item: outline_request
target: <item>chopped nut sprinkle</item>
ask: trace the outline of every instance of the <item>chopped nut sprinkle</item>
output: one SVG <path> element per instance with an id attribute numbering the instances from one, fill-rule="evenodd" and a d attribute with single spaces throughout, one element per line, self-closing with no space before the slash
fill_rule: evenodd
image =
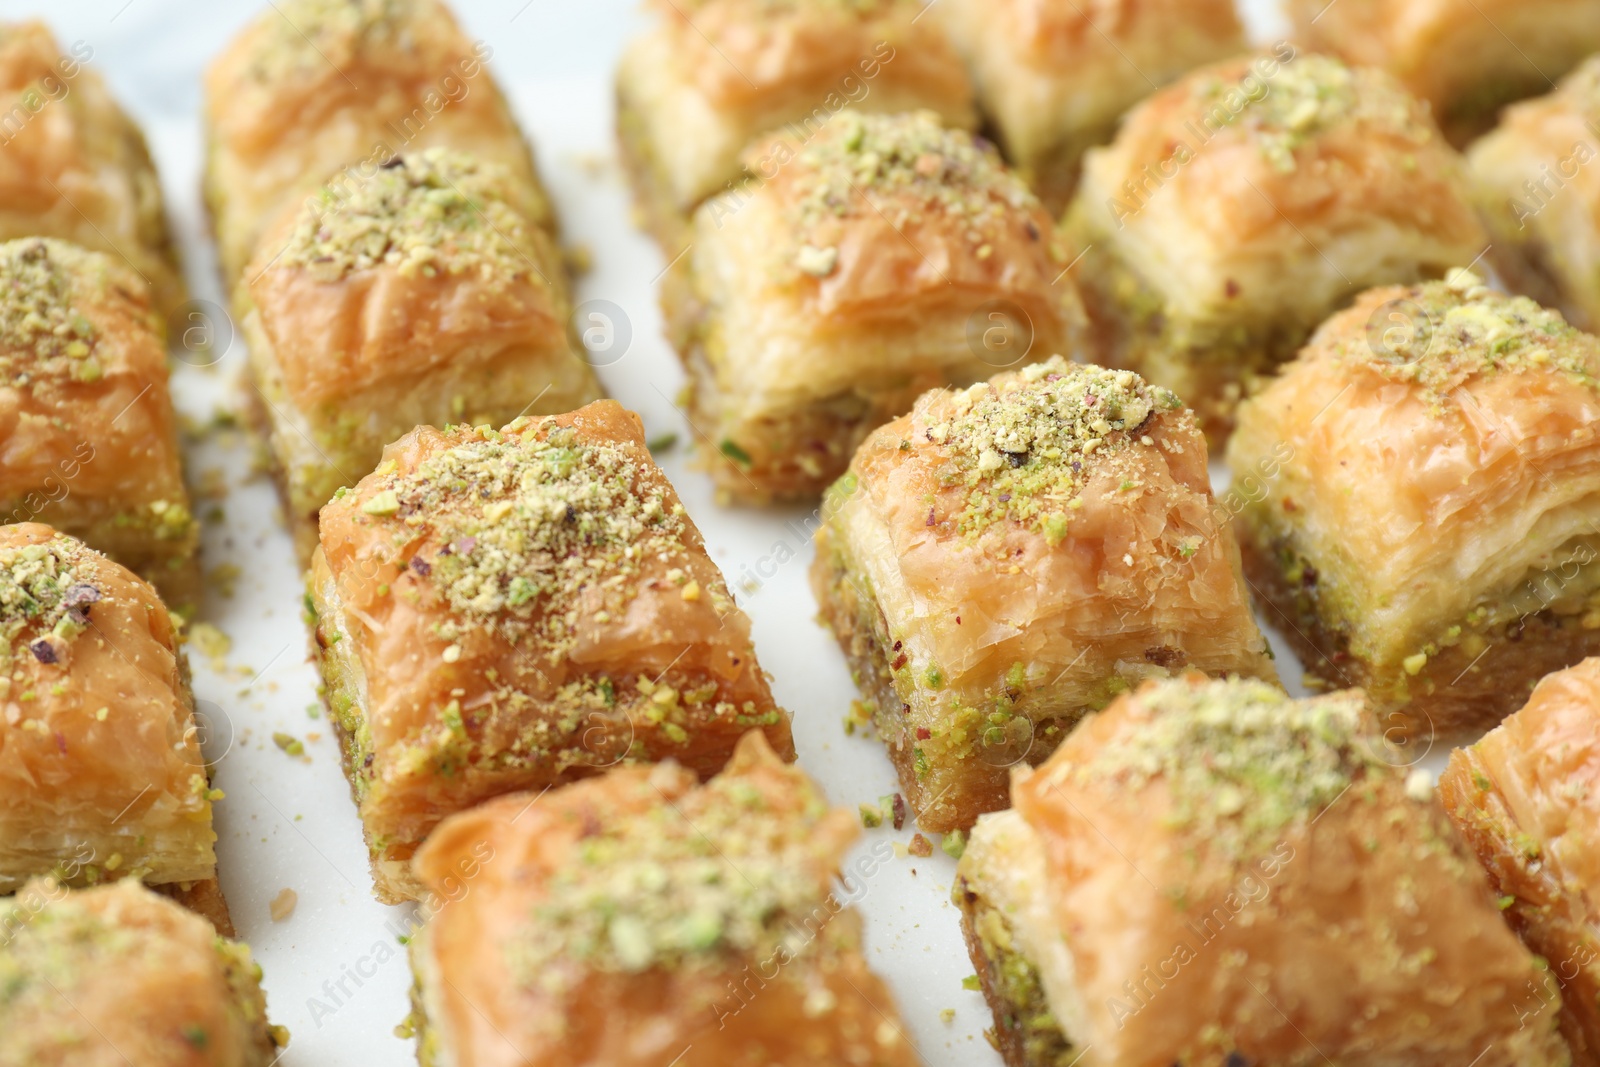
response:
<path id="1" fill-rule="evenodd" d="M 22 389 L 41 376 L 56 380 L 96 382 L 104 373 L 96 352 L 99 333 L 88 319 L 75 310 L 75 304 L 90 292 L 103 292 L 109 284 L 111 264 L 104 257 L 61 241 L 42 238 L 28 238 L 0 244 L 0 380 Z"/>
<path id="2" fill-rule="evenodd" d="M 46 664 L 58 661 L 58 644 L 69 643 L 88 627 L 93 605 L 102 598 L 98 570 L 102 557 L 77 540 L 62 534 L 47 542 L 0 549 L 0 631 L 4 632 L 5 646 L 0 649 L 0 672 L 9 675 L 11 662 L 26 649 L 33 659 Z"/>
<path id="3" fill-rule="evenodd" d="M 347 53 L 364 42 L 381 40 L 405 47 L 415 47 L 406 27 L 406 17 L 416 6 L 414 0 L 281 0 L 261 17 L 266 31 L 259 51 L 251 58 L 250 75 L 258 81 L 277 82 L 311 71 L 320 72 L 336 61 L 331 56 Z"/>

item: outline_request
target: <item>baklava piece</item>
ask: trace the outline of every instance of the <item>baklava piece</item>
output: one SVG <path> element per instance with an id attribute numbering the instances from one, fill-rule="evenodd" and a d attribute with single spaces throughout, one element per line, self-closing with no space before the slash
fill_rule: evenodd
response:
<path id="1" fill-rule="evenodd" d="M 703 786 L 681 766 L 630 767 L 550 793 L 507 795 L 446 821 L 418 854 L 415 865 L 435 904 L 430 919 L 410 945 L 416 983 L 411 1026 L 418 1032 L 422 1062 L 465 1067 L 722 1067 L 726 1065 L 912 1067 L 919 1062 L 885 984 L 865 964 L 859 915 L 832 894 L 832 883 L 856 831 L 852 816 L 828 804 L 803 773 L 779 761 L 761 736 L 744 738 L 726 769 Z"/>
<path id="2" fill-rule="evenodd" d="M 969 827 L 979 814 L 1006 807 L 1010 766 L 1043 761 L 1081 717 L 1142 680 L 1186 666 L 1215 676 L 1239 674 L 1277 681 L 1267 644 L 1251 616 L 1233 533 L 1209 486 L 1206 445 L 1191 413 L 1168 391 L 1148 386 L 1132 373 L 1067 363 L 1058 357 L 959 392 L 931 391 L 906 415 L 869 437 L 825 504 L 811 580 L 823 614 L 849 660 L 920 826 L 940 833 Z"/>
<path id="3" fill-rule="evenodd" d="M 771 151 L 792 153 L 774 177 L 710 201 L 696 212 L 694 246 L 670 275 L 662 296 L 670 332 L 690 373 L 690 416 L 720 492 L 740 500 L 813 499 L 845 470 L 856 447 L 872 429 L 909 410 L 917 395 L 930 388 L 979 382 L 1000 369 L 1078 349 L 1084 316 L 1063 249 L 1053 238 L 1052 220 L 1026 186 L 967 132 L 943 128 L 932 113 L 883 116 L 843 113 L 803 146 L 778 138 L 752 148 L 751 159 Z"/>
<path id="4" fill-rule="evenodd" d="M 487 69 L 493 49 L 468 38 L 442 0 L 278 0 L 267 7 L 210 66 L 205 81 L 208 146 L 204 188 L 220 250 L 225 285 L 231 288 L 240 278 L 263 232 L 292 202 L 303 201 L 337 216 L 342 199 L 355 194 L 396 155 L 436 146 L 453 148 L 507 168 L 517 193 L 516 208 L 541 225 L 553 225 L 549 202 L 512 112 Z M 317 192 L 326 183 L 333 191 L 332 202 Z"/>
<path id="5" fill-rule="evenodd" d="M 1232 0 L 1121 0 L 1080 5 L 1067 0 L 942 0 L 937 9 L 972 73 L 980 109 L 995 130 L 1008 160 L 1028 179 L 1053 213 L 1065 209 L 1075 186 L 1085 150 L 1110 141 L 1124 112 L 1155 90 L 1196 67 L 1242 53 L 1249 47 Z"/>
<path id="6" fill-rule="evenodd" d="M 688 219 L 700 203 L 751 173 L 768 180 L 788 159 L 770 151 L 741 161 L 741 154 L 754 140 L 783 128 L 802 141 L 817 136 L 848 107 L 888 114 L 929 108 L 950 125 L 971 128 L 975 123 L 971 87 L 959 56 L 931 20 L 923 21 L 921 0 L 647 0 L 657 24 L 630 43 L 618 68 L 618 137 L 642 221 L 671 257 L 688 242 Z"/>
<path id="7" fill-rule="evenodd" d="M 638 417 L 607 400 L 564 416 L 517 420 L 503 430 L 420 427 L 387 449 L 379 469 L 324 508 L 310 591 L 317 658 L 369 843 L 378 895 L 388 902 L 416 895 L 408 860 L 440 818 L 502 793 L 560 785 L 622 761 L 677 760 L 704 778 L 720 770 L 744 732 L 758 727 L 787 759 L 793 755 L 788 718 L 773 700 L 751 645 L 749 620 L 738 608 L 670 484 L 648 454 Z"/>
<path id="8" fill-rule="evenodd" d="M 1237 401 L 1294 354 L 1319 323 L 1365 288 L 1441 277 L 1449 268 L 1471 266 L 1488 244 L 1473 204 L 1464 161 L 1442 140 L 1424 107 L 1381 71 L 1348 68 L 1330 57 L 1295 54 L 1284 45 L 1278 54 L 1242 58 L 1197 71 L 1134 109 L 1111 146 L 1090 151 L 1066 229 L 1081 261 L 1075 269 L 1104 362 L 1131 368 L 1179 394 L 1198 414 L 1214 445 L 1226 438 Z"/>
<path id="9" fill-rule="evenodd" d="M 1429 103 L 1451 142 L 1463 146 L 1493 125 L 1499 109 L 1510 102 L 1544 92 L 1600 45 L 1600 3 L 1595 0 L 1336 0 L 1289 0 L 1297 39 L 1356 64 L 1387 69 L 1415 94 Z"/>
<path id="10" fill-rule="evenodd" d="M 576 350 L 569 326 L 571 307 L 559 253 L 548 233 L 518 212 L 506 170 L 439 147 L 397 157 L 343 201 L 333 187 L 323 187 L 312 206 L 291 209 L 268 234 L 236 293 L 256 386 L 257 415 L 266 430 L 300 557 L 307 562 L 316 545 L 316 514 L 337 490 L 374 470 L 385 446 L 416 426 L 461 422 L 499 427 L 521 415 L 569 412 L 599 397 L 592 367 Z"/>
<path id="11" fill-rule="evenodd" d="M 0 903 L 0 1067 L 272 1067 L 289 1041 L 288 1031 L 269 1024 L 260 971 L 247 946 L 218 936 L 206 923 L 131 881 L 93 889 L 71 890 L 53 881 L 30 882 L 19 894 Z"/>
<path id="12" fill-rule="evenodd" d="M 94 51 L 80 40 L 65 53 L 43 22 L 0 23 L 0 99 L 9 102 L 0 122 L 0 241 L 32 236 L 56 237 L 112 256 L 143 278 L 165 320 L 187 300 L 175 243 L 169 234 L 159 179 L 141 132 L 115 101 L 98 73 L 86 66 Z"/>
<path id="13" fill-rule="evenodd" d="M 1600 419 L 1600 342 L 1529 299 L 1490 292 L 1471 273 L 1456 271 L 1447 282 L 1374 290 L 1331 319 L 1280 377 L 1243 407 L 1227 460 L 1236 477 L 1260 471 L 1262 491 L 1242 509 L 1237 523 L 1247 576 L 1307 666 L 1308 679 L 1335 688 L 1362 686 L 1396 729 L 1422 741 L 1455 739 L 1491 728 L 1519 707 L 1540 677 L 1600 652 L 1600 449 L 1592 429 Z"/>
<path id="14" fill-rule="evenodd" d="M 1553 1014 L 1537 1013 L 1546 969 L 1505 925 L 1483 873 L 1443 812 L 1423 772 L 1407 773 L 1358 691 L 1296 701 L 1259 681 L 1210 681 L 1195 676 L 1146 684 L 1081 725 L 1042 769 L 1017 775 L 1013 809 L 980 819 L 961 860 L 953 893 L 1008 1067 L 1067 1067 L 1082 1055 L 1100 1067 L 1277 1065 L 1363 1067 L 1564 1067 L 1571 1061 Z"/>
<path id="15" fill-rule="evenodd" d="M 1536 687 L 1527 705 L 1470 748 L 1455 750 L 1440 781 L 1440 797 L 1486 869 L 1508 917 L 1530 949 L 1550 964 L 1545 988 L 1557 983 L 1561 991 L 1561 1025 L 1578 1067 L 1600 1064 L 1600 898 L 1600 754 L 1600 659 L 1590 659 L 1573 668 L 1549 676 Z M 1536 1010 L 1547 1011 L 1554 998 L 1541 997 Z"/>
<path id="16" fill-rule="evenodd" d="M 1571 323 L 1588 330 L 1600 329 L 1600 168 L 1593 165 L 1600 156 L 1600 56 L 1582 65 L 1552 94 L 1508 108 L 1498 129 L 1474 144 L 1467 157 L 1482 194 L 1482 205 L 1496 244 L 1489 257 L 1501 276 L 1515 290 L 1560 310 Z"/>
<path id="17" fill-rule="evenodd" d="M 199 600 L 198 533 L 183 480 L 160 318 L 152 308 L 149 290 L 121 261 L 56 240 L 31 237 L 0 244 L 0 520 L 11 523 L 38 519 L 85 541 L 155 584 L 173 608 L 187 613 Z"/>
<path id="18" fill-rule="evenodd" d="M 40 523 L 0 525 L 0 720 L 0 894 L 15 892 L 29 877 L 50 875 L 75 886 L 122 878 L 137 878 L 192 907 L 229 933 L 228 916 L 216 883 L 211 790 L 196 728 L 187 668 L 173 619 L 150 586 L 104 556 Z"/>

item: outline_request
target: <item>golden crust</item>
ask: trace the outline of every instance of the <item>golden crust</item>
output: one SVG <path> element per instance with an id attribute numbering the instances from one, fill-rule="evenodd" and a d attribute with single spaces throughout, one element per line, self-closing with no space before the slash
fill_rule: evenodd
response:
<path id="1" fill-rule="evenodd" d="M 7 993 L 0 1001 L 0 1066 L 17 1067 L 270 1067 L 288 1040 L 287 1031 L 268 1025 L 259 972 L 246 946 L 219 938 L 202 920 L 128 880 L 107 887 L 74 891 L 43 880 L 31 882 L 17 897 L 0 903 L 0 981 Z"/>
<path id="2" fill-rule="evenodd" d="M 1309 672 L 1332 686 L 1362 681 L 1382 712 L 1393 712 L 1412 735 L 1453 738 L 1490 725 L 1519 706 L 1531 670 L 1562 667 L 1600 649 L 1599 616 L 1588 603 L 1600 585 L 1591 562 L 1600 558 L 1592 524 L 1600 501 L 1600 460 L 1593 427 L 1600 418 L 1600 343 L 1532 302 L 1491 293 L 1463 271 L 1445 283 L 1374 290 L 1331 319 L 1276 381 L 1243 406 L 1227 460 L 1238 478 L 1257 474 L 1261 489 L 1239 515 L 1240 538 L 1259 567 L 1279 574 L 1268 588 L 1304 635 L 1303 612 L 1320 627 L 1308 637 L 1324 658 L 1306 662 Z"/>
<path id="3" fill-rule="evenodd" d="M 1043 760 L 1077 720 L 1131 684 L 1185 665 L 1217 676 L 1240 674 L 1276 681 L 1268 649 L 1250 614 L 1228 515 L 1211 496 L 1205 444 L 1190 413 L 1168 392 L 1147 388 L 1132 372 L 1111 372 L 1055 359 L 959 392 L 929 392 L 911 412 L 870 436 L 826 504 L 813 577 L 815 591 L 860 675 L 921 826 L 942 832 L 971 825 L 980 813 L 1003 806 L 1010 765 Z M 1083 439 L 1057 440 L 1028 419 L 1046 411 L 1052 427 L 1083 423 Z"/>
<path id="4" fill-rule="evenodd" d="M 417 855 L 417 872 L 429 888 L 434 913 L 412 950 L 425 1017 L 423 1044 L 439 1063 L 465 1067 L 645 1067 L 672 1061 L 686 1067 L 755 1062 L 782 1067 L 843 1063 L 906 1067 L 917 1062 L 888 991 L 862 958 L 858 918 L 828 892 L 856 828 L 845 810 L 829 810 L 803 773 L 782 763 L 759 736 L 748 736 L 724 771 L 704 787 L 679 767 L 627 768 L 546 794 L 504 796 L 446 821 Z M 722 874 L 694 888 L 693 870 Z M 608 898 L 620 903 L 610 915 L 600 909 Z M 680 936 L 690 921 L 698 935 Z"/>
<path id="5" fill-rule="evenodd" d="M 194 559 L 199 537 L 183 481 L 174 412 L 167 388 L 166 352 L 147 286 L 114 258 L 51 239 L 29 238 L 0 245 L 0 506 L 7 521 L 43 520 L 103 551 L 157 585 L 175 608 L 191 609 L 200 593 Z"/>
<path id="6" fill-rule="evenodd" d="M 1600 5 L 1593 0 L 1344 0 L 1332 5 L 1323 0 L 1289 0 L 1297 37 L 1311 46 L 1343 56 L 1348 62 L 1387 69 L 1420 98 L 1429 101 L 1452 142 L 1462 146 L 1492 125 L 1500 106 L 1544 91 L 1600 45 Z"/>
<path id="7" fill-rule="evenodd" d="M 1512 923 L 1532 950 L 1550 963 L 1549 980 L 1560 982 L 1562 1029 L 1579 1067 L 1600 1063 L 1600 916 L 1590 887 L 1600 885 L 1600 843 L 1595 830 L 1600 818 L 1600 660 L 1592 659 L 1543 679 L 1526 705 L 1471 748 L 1455 750 L 1439 785 L 1446 809 L 1483 863 Z M 1550 1009 L 1542 999 L 1529 1009 L 1542 1013 Z"/>
<path id="8" fill-rule="evenodd" d="M 172 316 L 187 299 L 175 246 L 168 232 L 159 181 L 141 132 L 115 102 L 97 72 L 85 68 L 94 51 L 81 41 L 64 53 L 44 22 L 0 23 L 0 100 L 9 101 L 9 110 L 0 115 L 0 241 L 42 235 L 70 241 L 120 259 L 149 285 L 163 317 Z"/>
<path id="9" fill-rule="evenodd" d="M 345 189 L 358 189 L 385 161 L 400 152 L 444 145 L 508 168 L 519 192 L 518 208 L 541 225 L 552 226 L 550 206 L 514 117 L 486 68 L 493 49 L 468 39 L 441 0 L 286 0 L 265 10 L 214 60 L 205 77 L 208 144 L 205 189 L 221 251 L 224 280 L 230 286 L 239 279 L 264 227 L 294 201 L 331 179 Z"/>
<path id="10" fill-rule="evenodd" d="M 783 756 L 792 757 L 788 718 L 772 698 L 751 646 L 749 621 L 737 607 L 670 485 L 648 454 L 638 417 L 605 400 L 565 416 L 515 422 L 504 431 L 419 428 L 387 449 L 379 470 L 325 507 L 310 588 L 316 610 L 315 649 L 346 744 L 346 758 L 385 898 L 416 892 L 401 866 L 440 818 L 497 794 L 570 782 L 622 761 L 675 758 L 704 777 L 718 771 L 745 730 L 759 726 Z"/>
<path id="11" fill-rule="evenodd" d="M 1525 1020 L 1521 1008 L 1544 970 L 1503 924 L 1483 875 L 1435 799 L 1389 762 L 1394 758 L 1359 692 L 1296 702 L 1261 684 L 1191 679 L 1148 684 L 1082 724 L 1044 767 L 1015 781 L 1014 802 L 1043 850 L 1045 902 L 1070 953 L 1070 965 L 1051 991 L 1050 1007 L 1071 1038 L 1106 1064 L 1391 1064 L 1445 1067 L 1474 1059 L 1499 1065 L 1566 1064 L 1569 1056 L 1552 1017 Z M 1040 964 L 1051 940 L 1021 945 Z"/>

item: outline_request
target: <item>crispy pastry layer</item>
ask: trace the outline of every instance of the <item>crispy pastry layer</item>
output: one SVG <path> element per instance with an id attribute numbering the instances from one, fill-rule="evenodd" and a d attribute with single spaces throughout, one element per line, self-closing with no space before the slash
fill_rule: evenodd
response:
<path id="1" fill-rule="evenodd" d="M 1592 428 L 1600 415 L 1600 342 L 1529 300 L 1490 293 L 1471 274 L 1456 272 L 1448 282 L 1371 291 L 1326 324 L 1293 364 L 1242 411 L 1227 459 L 1237 478 L 1255 476 L 1259 487 L 1238 522 L 1252 583 L 1282 614 L 1311 674 L 1331 687 L 1361 684 L 1392 723 L 1415 738 L 1445 740 L 1488 728 L 1517 708 L 1538 676 L 1600 651 L 1600 542 L 1594 527 L 1600 508 L 1600 457 Z"/>
<path id="2" fill-rule="evenodd" d="M 1227 514 L 1210 495 L 1205 443 L 1191 414 L 1170 393 L 1147 386 L 1131 372 L 1084 367 L 1057 358 L 958 392 L 930 392 L 912 412 L 869 437 L 826 503 L 813 574 L 813 590 L 857 674 L 921 827 L 941 832 L 969 826 L 980 813 L 1004 807 L 1010 766 L 1044 760 L 1078 719 L 1140 680 L 1186 665 L 1215 675 L 1242 674 L 1276 681 L 1265 641 L 1251 617 Z"/>
<path id="3" fill-rule="evenodd" d="M 88 67 L 94 48 L 80 40 L 64 53 L 44 22 L 0 23 L 0 99 L 8 102 L 0 117 L 0 241 L 36 236 L 56 237 L 113 256 L 148 284 L 163 320 L 177 312 L 187 296 L 176 248 L 168 232 L 159 180 L 142 134 L 114 100 L 97 72 Z"/>
<path id="4" fill-rule="evenodd" d="M 220 249 L 224 282 L 230 289 L 240 278 L 265 228 L 287 208 L 331 181 L 341 196 L 356 193 L 393 155 L 434 146 L 450 147 L 507 168 L 518 193 L 517 208 L 540 225 L 553 226 L 549 203 L 512 113 L 486 67 L 494 51 L 485 43 L 468 39 L 442 0 L 282 0 L 266 9 L 214 60 L 205 78 L 208 143 L 205 191 Z"/>
<path id="5" fill-rule="evenodd" d="M 192 610 L 199 596 L 199 578 L 195 558 L 199 537 L 183 480 L 159 317 L 152 311 L 148 288 L 130 271 L 110 257 L 53 239 L 27 238 L 0 245 L 0 512 L 7 522 L 45 521 L 89 543 L 156 584 L 176 610 Z"/>
<path id="6" fill-rule="evenodd" d="M 0 1029 L 0 1066 L 9 1067 L 271 1067 L 290 1038 L 286 1029 L 268 1024 L 260 971 L 247 946 L 217 936 L 207 923 L 127 879 L 112 886 L 74 891 L 47 880 L 32 881 L 16 896 L 0 902 Z"/>
<path id="7" fill-rule="evenodd" d="M 428 888 L 432 918 L 412 946 L 424 1061 L 442 1067 L 647 1067 L 674 1060 L 683 1067 L 754 1063 L 790 1067 L 823 1063 L 906 1067 L 917 1062 L 888 991 L 864 961 L 858 916 L 829 892 L 856 827 L 845 810 L 831 810 L 803 773 L 784 764 L 759 735 L 747 735 L 724 771 L 701 787 L 687 769 L 671 764 L 623 769 L 546 794 L 504 796 L 445 821 L 416 856 L 416 871 Z"/>
<path id="8" fill-rule="evenodd" d="M 515 422 L 504 430 L 419 428 L 389 448 L 378 470 L 324 508 L 310 587 L 316 650 L 372 853 L 379 896 L 388 900 L 418 892 L 405 863 L 440 818 L 501 793 L 564 784 L 623 761 L 675 758 L 705 778 L 720 769 L 745 731 L 759 727 L 784 757 L 792 757 L 788 718 L 774 703 L 751 646 L 748 619 L 736 606 L 670 484 L 648 454 L 638 417 L 605 400 L 565 416 Z"/>
<path id="9" fill-rule="evenodd" d="M 1529 948 L 1550 963 L 1544 986 L 1561 985 L 1561 1025 L 1578 1067 L 1600 1064 L 1600 915 L 1592 888 L 1600 885 L 1600 732 L 1600 660 L 1591 659 L 1543 679 L 1527 705 L 1472 747 L 1454 751 L 1439 786 L 1447 811 L 1480 858 L 1509 918 Z M 1554 998 L 1543 998 L 1530 1006 L 1530 1013 L 1549 1013 Z"/>

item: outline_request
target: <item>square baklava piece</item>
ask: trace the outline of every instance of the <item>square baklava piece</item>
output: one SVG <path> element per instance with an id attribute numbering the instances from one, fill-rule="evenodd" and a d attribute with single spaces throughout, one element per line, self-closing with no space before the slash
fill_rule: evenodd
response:
<path id="1" fill-rule="evenodd" d="M 560 785 L 620 762 L 675 759 L 704 778 L 722 768 L 742 734 L 759 728 L 786 759 L 794 757 L 787 715 L 776 706 L 751 646 L 750 628 L 672 487 L 649 454 L 637 416 L 606 400 L 563 416 L 518 420 L 502 430 L 420 427 L 390 447 L 377 470 L 325 507 L 309 590 L 317 658 L 369 844 L 379 897 L 394 902 L 418 891 L 406 864 L 440 818 L 502 793 Z"/>
<path id="2" fill-rule="evenodd" d="M 1089 152 L 1081 186 L 1067 220 L 1067 233 L 1081 262 L 1075 268 L 1103 361 L 1128 368 L 1178 393 L 1198 413 L 1214 445 L 1226 437 L 1237 401 L 1292 356 L 1319 323 L 1367 287 L 1441 277 L 1448 268 L 1470 266 L 1489 244 L 1475 211 L 1464 163 L 1440 136 L 1423 104 L 1409 96 L 1388 76 L 1282 46 L 1277 54 L 1246 57 L 1196 71 L 1131 111 L 1111 146 Z"/>
<path id="3" fill-rule="evenodd" d="M 293 208 L 269 231 L 236 294 L 256 387 L 252 399 L 271 446 L 297 549 L 305 562 L 316 546 L 317 513 L 336 491 L 374 470 L 385 446 L 416 426 L 468 421 L 476 425 L 502 426 L 520 415 L 569 412 L 599 397 L 598 382 L 568 328 L 572 309 L 559 253 L 548 233 L 517 210 L 512 177 L 503 167 L 439 147 L 398 156 L 343 200 L 333 186 L 324 187 L 307 206 Z"/>
<path id="4" fill-rule="evenodd" d="M 845 1065 L 911 1067 L 920 1063 L 884 982 L 866 966 L 859 914 L 832 895 L 832 884 L 857 829 L 849 812 L 831 808 L 803 772 L 785 765 L 758 734 L 746 735 L 725 770 L 703 785 L 682 766 L 628 767 L 547 794 L 509 794 L 445 821 L 416 857 L 417 873 L 428 888 L 431 917 L 410 945 L 416 983 L 412 1019 L 422 1062 L 477 1067 L 504 1064 L 510 1046 L 520 1067 L 563 1067 L 570 1064 L 692 1067 Z"/>
<path id="5" fill-rule="evenodd" d="M 279 1061 L 290 1034 L 268 1022 L 261 970 L 246 945 L 220 937 L 205 922 L 130 880 L 99 888 L 71 890 L 55 882 L 40 879 L 0 904 L 0 1063 L 15 1067 L 269 1067 Z"/>
<path id="6" fill-rule="evenodd" d="M 120 260 L 53 239 L 27 238 L 0 244 L 0 522 L 43 521 L 83 540 L 155 584 L 173 609 L 188 613 L 198 604 L 198 532 L 183 479 L 162 329 L 147 286 Z"/>
<path id="7" fill-rule="evenodd" d="M 204 189 L 220 251 L 224 285 L 230 288 L 240 279 L 262 233 L 292 202 L 315 200 L 334 215 L 342 198 L 355 195 L 396 155 L 436 146 L 453 148 L 505 167 L 512 177 L 521 212 L 541 225 L 554 225 L 549 202 L 514 116 L 487 68 L 494 49 L 467 36 L 442 0 L 275 0 L 214 60 L 205 77 L 207 149 Z M 334 189 L 332 202 L 317 193 L 324 184 Z"/>
<path id="8" fill-rule="evenodd" d="M 1553 1015 L 1538 1011 L 1546 968 L 1506 926 L 1484 876 L 1432 793 L 1426 772 L 1408 771 L 1358 691 L 1296 701 L 1260 682 L 1191 677 L 1149 683 L 1082 723 L 1044 766 L 1013 781 L 1014 809 L 981 818 L 960 861 L 953 893 L 1007 1067 L 1062 1067 L 1086 1056 L 1099 1067 L 1339 1064 L 1343 1067 L 1561 1067 L 1572 1062 Z"/>
<path id="9" fill-rule="evenodd" d="M 939 832 L 968 828 L 980 813 L 1005 807 L 1011 766 L 1045 760 L 1079 718 L 1144 679 L 1186 666 L 1213 675 L 1245 675 L 1277 681 L 1267 644 L 1252 618 L 1227 513 L 1211 495 L 1205 443 L 1193 415 L 1170 392 L 1149 386 L 1131 372 L 1071 364 L 1057 357 L 961 391 L 930 391 L 910 413 L 870 436 L 825 502 L 812 573 L 813 589 L 862 689 L 920 827 Z"/>
<path id="10" fill-rule="evenodd" d="M 1463 146 L 1492 126 L 1501 107 L 1518 99 L 1542 93 L 1589 54 L 1600 49 L 1600 3 L 1595 0 L 1336 0 L 1289 0 L 1297 40 L 1360 65 L 1384 68 L 1430 105 L 1451 142 Z"/>
<path id="11" fill-rule="evenodd" d="M 884 114 L 928 108 L 950 125 L 971 128 L 975 123 L 971 87 L 959 56 L 931 19 L 924 21 L 922 0 L 786 0 L 780 4 L 764 0 L 648 0 L 657 22 L 627 47 L 618 69 L 617 112 L 619 142 L 641 220 L 672 257 L 690 240 L 688 219 L 701 202 L 753 173 L 765 180 L 788 162 L 780 154 L 740 159 L 747 146 L 762 136 L 784 128 L 809 141 L 849 107 Z"/>
<path id="12" fill-rule="evenodd" d="M 1495 245 L 1488 258 L 1512 289 L 1562 311 L 1568 321 L 1586 330 L 1600 329 L 1600 169 L 1591 165 L 1600 155 L 1600 59 L 1593 57 L 1568 76 L 1554 93 L 1507 108 L 1500 126 L 1473 145 L 1468 155 Z"/>
<path id="13" fill-rule="evenodd" d="M 908 410 L 921 391 L 984 380 L 997 370 L 1079 348 L 1083 310 L 1047 211 L 995 153 L 963 131 L 946 129 L 932 113 L 882 116 L 844 112 L 804 145 L 778 138 L 752 148 L 750 156 L 790 153 L 774 176 L 708 202 L 696 213 L 694 246 L 668 276 L 662 298 L 670 333 L 689 372 L 689 416 L 720 493 L 739 500 L 813 499 L 846 469 L 852 452 L 871 430 Z"/>
<path id="14" fill-rule="evenodd" d="M 1150 93 L 1196 67 L 1228 58 L 1249 47 L 1232 0 L 1118 0 L 1080 5 L 1067 0 L 944 0 L 935 7 L 972 74 L 980 110 L 994 129 L 1007 158 L 1028 179 L 1053 213 L 1065 208 L 1075 187 L 1084 151 L 1110 141 L 1123 114 Z"/>
<path id="15" fill-rule="evenodd" d="M 1533 952 L 1550 963 L 1541 989 L 1559 985 L 1561 1029 L 1573 1052 L 1573 1064 L 1591 1065 L 1600 1061 L 1600 886 L 1600 696 L 1600 659 L 1591 659 L 1541 680 L 1527 704 L 1473 746 L 1453 752 L 1439 788 L 1448 812 L 1485 867 L 1510 922 Z"/>
<path id="16" fill-rule="evenodd" d="M 35 522 L 0 525 L 0 741 L 0 894 L 13 893 L 31 877 L 48 875 L 75 886 L 122 878 L 138 878 L 207 916 L 224 932 L 232 932 L 216 879 L 211 789 L 196 727 L 193 698 L 174 620 L 148 583 L 82 543 Z"/>
<path id="17" fill-rule="evenodd" d="M 1391 726 L 1423 744 L 1482 732 L 1517 709 L 1540 677 L 1600 652 L 1600 452 L 1591 429 L 1600 418 L 1600 342 L 1529 299 L 1491 292 L 1467 271 L 1457 271 L 1445 282 L 1372 290 L 1324 325 L 1296 361 L 1243 408 L 1226 458 L 1236 477 L 1267 472 L 1236 520 L 1248 578 L 1318 684 L 1365 688 Z"/>
<path id="18" fill-rule="evenodd" d="M 112 256 L 144 280 L 163 319 L 169 319 L 186 301 L 186 288 L 165 215 L 160 182 L 141 131 L 115 101 L 99 74 L 87 66 L 95 50 L 81 40 L 64 52 L 42 21 L 0 24 L 0 99 L 8 102 L 0 128 L 0 241 L 36 236 L 55 237 Z"/>

